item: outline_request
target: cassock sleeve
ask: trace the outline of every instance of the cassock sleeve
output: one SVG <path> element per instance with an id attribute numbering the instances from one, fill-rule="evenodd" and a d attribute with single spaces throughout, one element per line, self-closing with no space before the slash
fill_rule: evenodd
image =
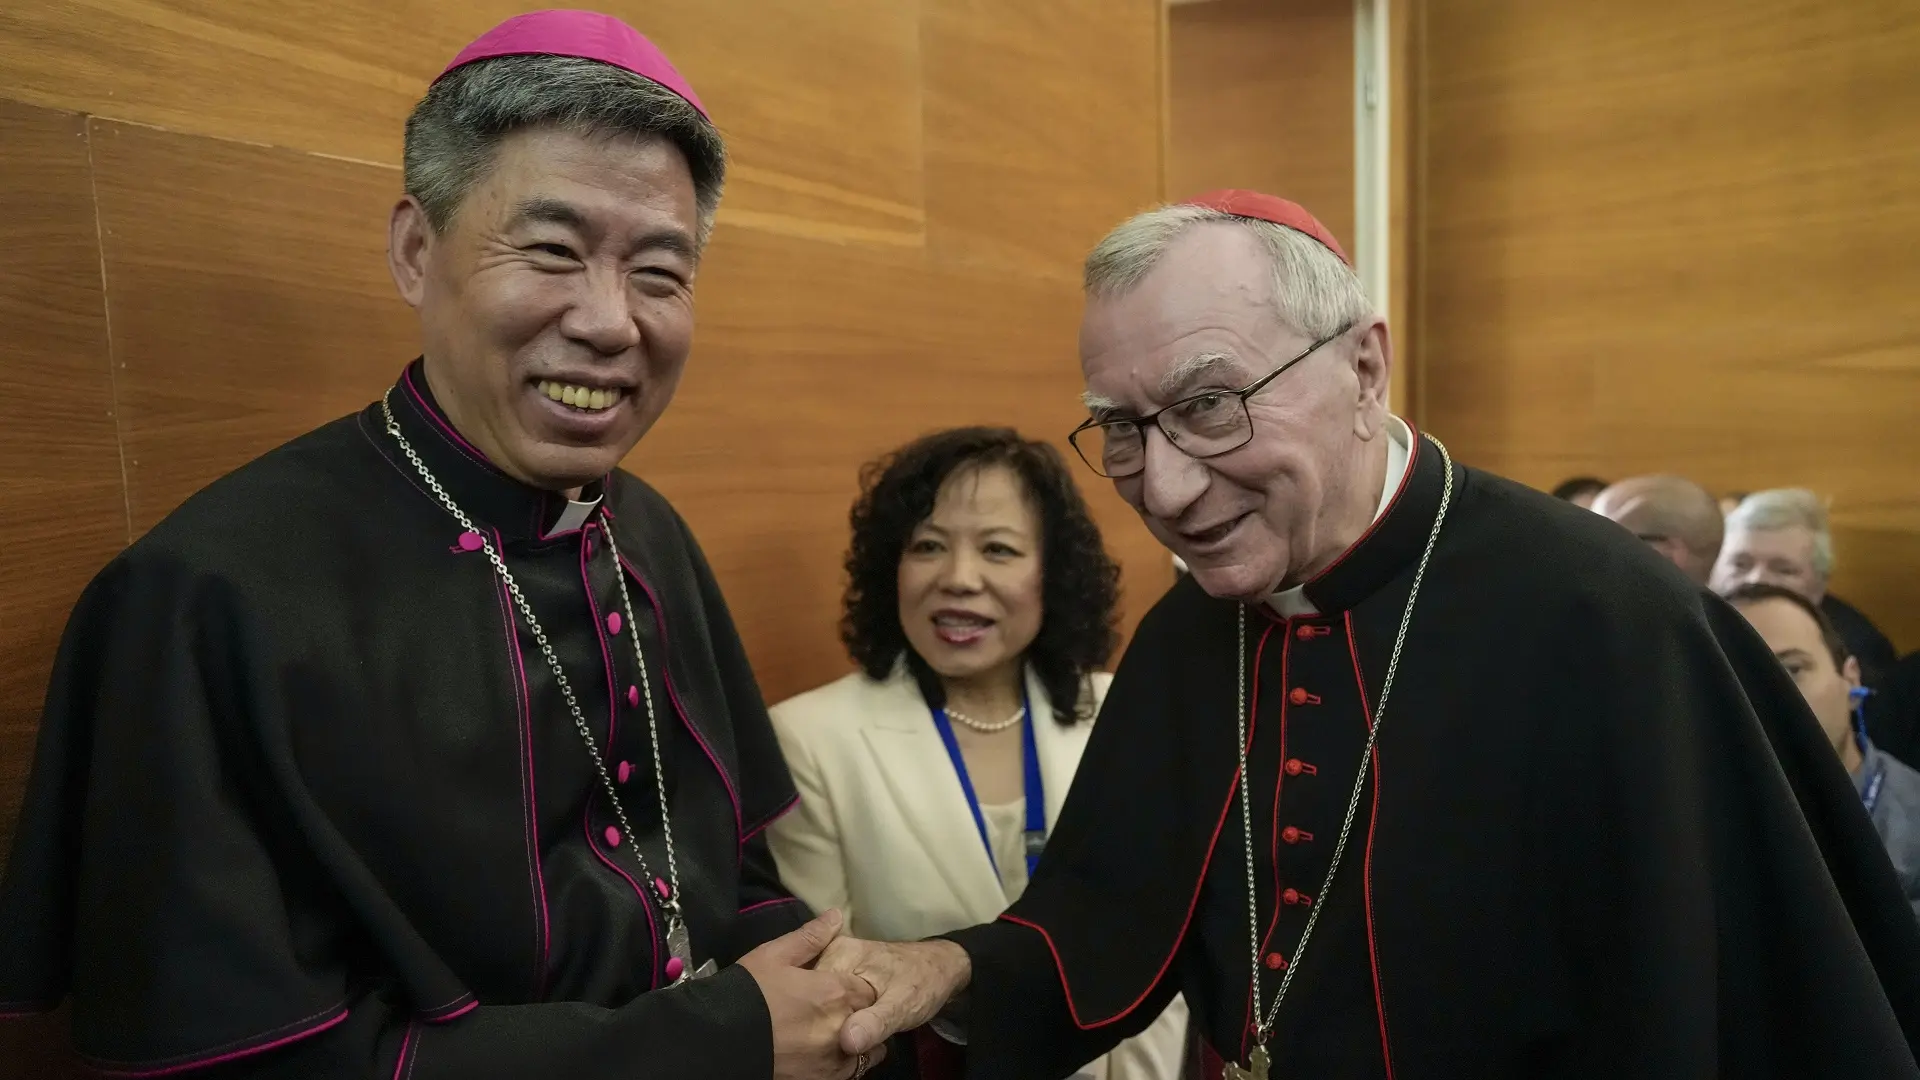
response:
<path id="1" fill-rule="evenodd" d="M 739 762 L 742 823 L 739 910 L 726 960 L 736 960 L 759 945 L 799 928 L 814 914 L 783 885 L 765 833 L 769 826 L 794 810 L 799 800 L 747 655 L 710 566 L 683 519 L 678 524 L 694 573 L 714 660 L 725 697 Z"/>
<path id="2" fill-rule="evenodd" d="M 1564 735 L 1547 789 L 1554 792 L 1563 911 L 1586 1017 L 1554 1076 L 1584 1080 L 1629 1076 L 1805 1077 L 1839 1075 L 1835 1052 L 1845 1055 L 1845 1076 L 1913 1076 L 1912 1041 L 1920 1038 L 1920 933 L 1855 791 L 1791 680 L 1744 620 L 1719 600 L 1702 594 L 1685 607 L 1662 596 L 1592 602 L 1577 617 L 1567 685 L 1536 711 Z"/>
<path id="3" fill-rule="evenodd" d="M 19 834 L 0 892 L 0 1000 L 49 1007 L 72 992 L 74 1042 L 84 1059 L 109 1072 L 178 1074 L 216 1066 L 222 1077 L 379 1078 L 629 1078 L 643 1066 L 658 1075 L 764 1079 L 772 1064 L 770 1019 L 752 976 L 739 967 L 611 1009 L 572 1003 L 480 1007 L 386 903 L 377 883 L 307 797 L 272 702 L 287 689 L 285 671 L 260 661 L 268 623 L 243 605 L 228 582 L 148 553 L 123 555 L 88 588 L 70 621 L 56 664 Z M 368 980 L 368 969 L 397 972 L 398 979 Z M 445 1003 L 422 1013 L 395 1002 Z"/>

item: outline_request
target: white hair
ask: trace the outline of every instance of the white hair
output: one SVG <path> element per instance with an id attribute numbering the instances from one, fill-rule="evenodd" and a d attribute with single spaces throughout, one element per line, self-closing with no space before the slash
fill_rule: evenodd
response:
<path id="1" fill-rule="evenodd" d="M 1795 527 L 1805 527 L 1813 537 L 1813 570 L 1824 581 L 1830 574 L 1835 562 L 1827 508 L 1824 501 L 1812 491 L 1799 488 L 1780 488 L 1755 492 L 1744 497 L 1726 519 L 1727 531 L 1764 531 Z"/>
<path id="2" fill-rule="evenodd" d="M 1089 298 L 1107 298 L 1127 292 L 1151 272 L 1175 240 L 1195 224 L 1216 221 L 1237 223 L 1255 234 L 1271 257 L 1277 314 L 1284 324 L 1316 341 L 1376 313 L 1354 269 L 1315 238 L 1288 227 L 1207 207 L 1182 204 L 1165 206 L 1136 215 L 1111 230 L 1088 255 L 1084 269 L 1084 288 Z"/>

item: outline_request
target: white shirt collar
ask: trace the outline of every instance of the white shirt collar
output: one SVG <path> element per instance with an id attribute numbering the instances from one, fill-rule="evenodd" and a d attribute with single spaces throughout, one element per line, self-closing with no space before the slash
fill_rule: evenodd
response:
<path id="1" fill-rule="evenodd" d="M 1388 435 L 1388 460 L 1380 495 L 1372 521 L 1376 522 L 1385 514 L 1399 488 L 1407 470 L 1411 454 L 1412 434 L 1407 424 L 1399 418 L 1389 414 L 1385 430 Z M 1317 610 L 1304 595 L 1304 584 L 1284 590 L 1269 597 L 1267 603 L 1279 614 L 1289 617 L 1319 614 Z"/>
<path id="2" fill-rule="evenodd" d="M 582 527 L 601 502 L 601 496 L 597 495 L 589 501 L 581 501 L 569 500 L 566 508 L 555 523 L 544 534 L 543 539 L 565 532 L 576 530 Z"/>

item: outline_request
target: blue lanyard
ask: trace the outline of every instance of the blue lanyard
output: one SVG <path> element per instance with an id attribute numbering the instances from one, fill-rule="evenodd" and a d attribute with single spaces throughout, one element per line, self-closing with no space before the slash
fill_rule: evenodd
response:
<path id="1" fill-rule="evenodd" d="M 1029 880 L 1034 875 L 1046 837 L 1044 796 L 1034 728 L 1036 721 L 1023 694 L 1023 748 L 1026 828 L 1024 834 L 1024 844 Z M 935 726 L 949 755 L 990 863 L 998 877 L 999 870 L 983 815 L 960 748 L 944 709 L 933 709 L 932 714 Z"/>

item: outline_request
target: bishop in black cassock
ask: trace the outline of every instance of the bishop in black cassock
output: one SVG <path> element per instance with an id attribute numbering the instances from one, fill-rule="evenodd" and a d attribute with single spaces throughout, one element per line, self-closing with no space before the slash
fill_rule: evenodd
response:
<path id="1" fill-rule="evenodd" d="M 303 1080 L 690 1077 L 847 1076 L 864 1062 L 782 1039 L 776 1002 L 815 993 L 830 1016 L 839 985 L 800 967 L 810 956 L 734 963 L 809 918 L 778 881 L 763 830 L 796 799 L 739 638 L 699 545 L 661 494 L 616 466 L 670 399 L 691 342 L 691 284 L 725 158 L 689 87 L 639 34 L 607 16 L 555 11 L 511 20 L 468 48 L 422 103 L 408 132 L 409 197 L 394 214 L 395 281 L 421 314 L 427 350 L 377 401 L 263 456 L 202 490 L 113 561 L 88 587 L 68 623 L 48 695 L 29 792 L 0 893 L 0 1013 L 47 1009 L 71 996 L 73 1042 L 87 1062 L 111 1073 L 283 1077 Z M 452 209 L 415 167 L 461 138 L 491 168 Z"/>
<path id="2" fill-rule="evenodd" d="M 949 991 L 971 983 L 933 1028 L 966 1044 L 969 1078 L 1056 1078 L 1142 1028 L 1175 993 L 1184 993 L 1203 1043 L 1195 1073 L 1353 1080 L 1920 1077 L 1920 934 L 1860 801 L 1790 679 L 1740 616 L 1604 518 L 1453 461 L 1441 444 L 1385 413 L 1386 343 L 1377 318 L 1339 314 L 1343 262 L 1329 233 L 1295 204 L 1249 193 L 1221 193 L 1135 222 L 1089 261 L 1090 308 L 1082 343 L 1094 416 L 1073 440 L 1192 569 L 1143 619 L 1118 670 L 1069 798 L 1027 893 L 997 922 L 910 946 L 837 942 L 825 962 L 874 980 L 882 999 L 847 1025 L 848 1048 L 929 1017 Z M 1260 559 L 1321 525 L 1261 533 L 1293 507 L 1346 489 L 1358 523 L 1305 573 L 1260 577 Z M 1165 250 L 1146 268 L 1124 264 L 1157 234 Z M 1306 332 L 1272 317 L 1282 317 L 1336 319 L 1334 329 Z M 1313 440 L 1348 449 L 1315 461 Z"/>

